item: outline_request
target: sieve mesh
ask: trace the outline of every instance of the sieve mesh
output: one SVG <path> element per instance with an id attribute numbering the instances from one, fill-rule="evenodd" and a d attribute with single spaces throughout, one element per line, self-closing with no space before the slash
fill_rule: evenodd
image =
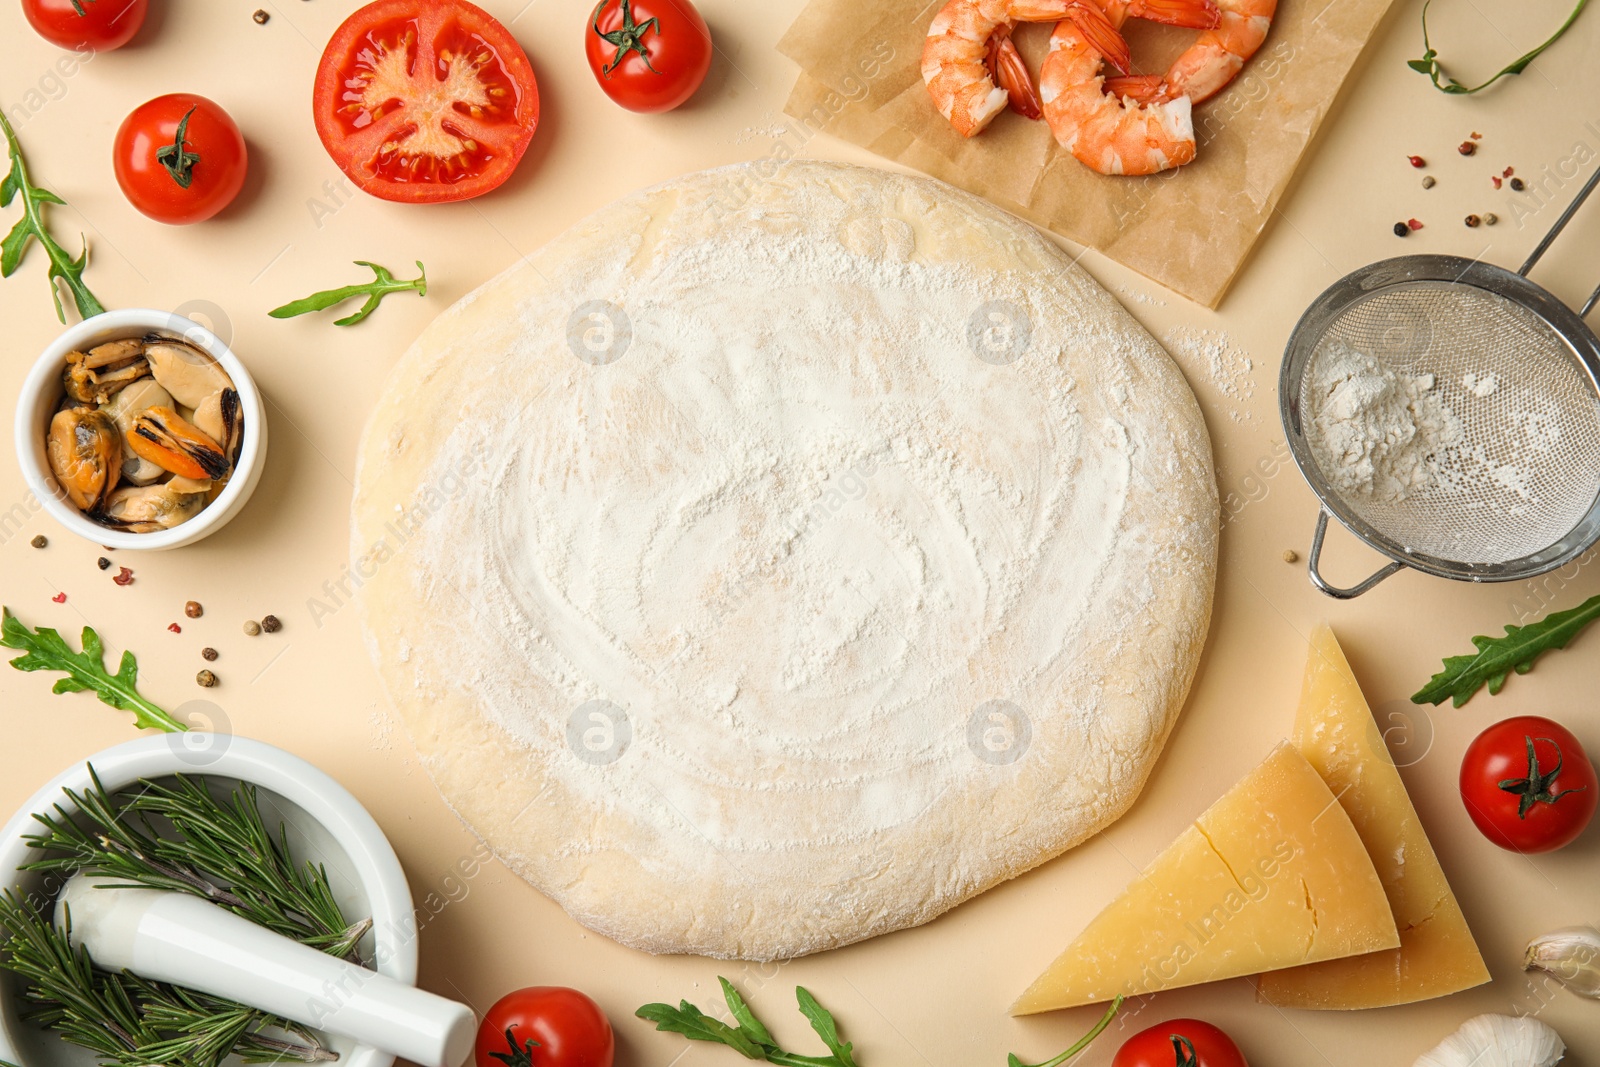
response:
<path id="1" fill-rule="evenodd" d="M 1434 375 L 1433 394 L 1460 424 L 1459 437 L 1427 460 L 1425 483 L 1400 496 L 1334 490 L 1343 506 L 1408 554 L 1465 564 L 1502 564 L 1540 552 L 1567 536 L 1591 510 L 1600 494 L 1600 400 L 1572 349 L 1541 316 L 1506 298 L 1470 285 L 1446 281 L 1417 281 L 1385 287 L 1349 306 L 1332 321 L 1308 360 L 1298 386 L 1307 442 L 1326 485 L 1340 484 L 1314 416 L 1325 399 L 1315 387 L 1323 361 L 1346 346 L 1403 375 Z"/>

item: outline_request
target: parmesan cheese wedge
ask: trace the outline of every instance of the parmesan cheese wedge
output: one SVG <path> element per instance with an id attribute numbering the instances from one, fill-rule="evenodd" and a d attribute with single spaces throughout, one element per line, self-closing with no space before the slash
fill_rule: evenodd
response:
<path id="1" fill-rule="evenodd" d="M 1332 631 L 1324 624 L 1314 634 L 1293 741 L 1335 794 L 1362 839 L 1384 885 L 1401 941 L 1397 949 L 1262 974 L 1258 984 L 1259 999 L 1278 1006 L 1313 1009 L 1360 1009 L 1404 1004 L 1449 994 L 1488 982 L 1490 975 L 1347 660 Z"/>
<path id="2" fill-rule="evenodd" d="M 1010 1008 L 1018 1015 L 1107 1001 L 1120 994 L 1131 996 L 1397 947 L 1400 942 L 1380 879 L 1352 823 L 1319 775 L 1292 744 L 1285 742 L 1201 816 L 1106 908 Z"/>

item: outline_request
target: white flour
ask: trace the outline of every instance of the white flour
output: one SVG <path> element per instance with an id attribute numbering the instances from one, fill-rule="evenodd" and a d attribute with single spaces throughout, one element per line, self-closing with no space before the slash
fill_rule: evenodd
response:
<path id="1" fill-rule="evenodd" d="M 1310 419 L 1316 431 L 1309 435 L 1319 468 L 1340 495 L 1368 497 L 1387 504 L 1401 501 L 1432 483 L 1444 463 L 1446 450 L 1463 439 L 1461 421 L 1437 393 L 1434 374 L 1401 372 L 1336 340 L 1316 361 L 1310 391 Z"/>
<path id="2" fill-rule="evenodd" d="M 1254 362 L 1248 353 L 1235 344 L 1228 332 L 1180 325 L 1172 329 L 1163 338 L 1164 343 L 1181 357 L 1180 362 L 1192 373 L 1202 370 L 1208 373 L 1213 385 L 1224 398 L 1239 405 L 1247 405 L 1255 395 Z M 1230 407 L 1229 415 L 1233 422 L 1242 422 L 1252 419 L 1249 407 Z"/>

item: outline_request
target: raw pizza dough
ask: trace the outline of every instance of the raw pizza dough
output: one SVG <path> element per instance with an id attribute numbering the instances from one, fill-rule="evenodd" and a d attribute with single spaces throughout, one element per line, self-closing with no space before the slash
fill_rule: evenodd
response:
<path id="1" fill-rule="evenodd" d="M 1219 514 L 1208 440 L 1194 396 L 1163 350 L 1114 300 L 1035 231 L 982 201 L 930 180 L 834 164 L 747 165 L 683 177 L 607 207 L 441 315 L 400 363 L 366 432 L 354 509 L 353 547 L 371 650 L 387 688 L 443 796 L 497 855 L 588 927 L 642 950 L 756 959 L 793 957 L 917 924 L 1072 847 L 1119 816 L 1139 793 L 1185 697 L 1210 619 Z"/>

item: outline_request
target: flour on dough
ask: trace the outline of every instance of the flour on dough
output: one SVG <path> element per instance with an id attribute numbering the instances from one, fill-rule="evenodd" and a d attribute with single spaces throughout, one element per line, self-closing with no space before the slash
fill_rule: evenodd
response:
<path id="1" fill-rule="evenodd" d="M 503 860 L 589 927 L 639 949 L 758 959 L 793 957 L 920 923 L 1080 842 L 1118 817 L 1136 798 L 1183 703 L 1207 630 L 1214 580 L 1219 515 L 1209 445 L 1193 394 L 1165 353 L 1104 291 L 1033 230 L 981 201 L 930 180 L 838 165 L 799 163 L 692 174 L 607 207 L 439 317 L 398 366 L 364 437 L 352 541 L 370 647 L 389 693 L 445 798 Z"/>

